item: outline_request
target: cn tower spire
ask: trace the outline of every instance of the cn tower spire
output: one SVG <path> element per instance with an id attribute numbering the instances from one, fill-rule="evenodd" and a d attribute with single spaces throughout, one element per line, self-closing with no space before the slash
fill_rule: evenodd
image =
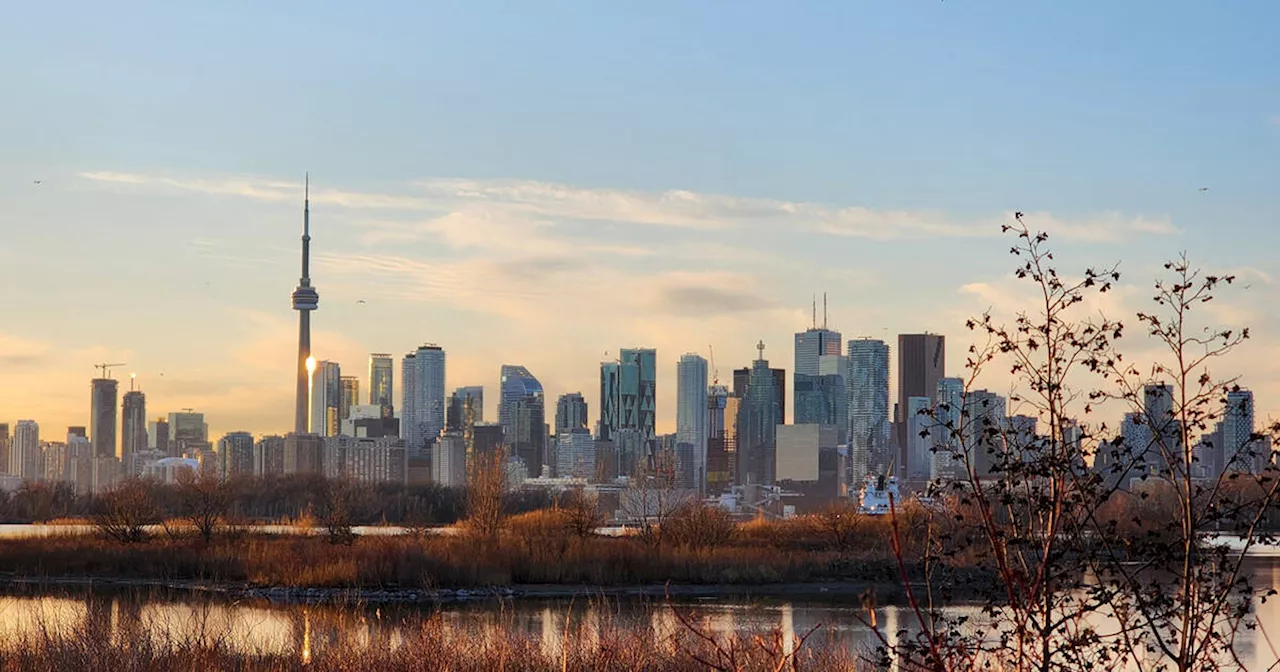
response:
<path id="1" fill-rule="evenodd" d="M 310 313 L 318 308 L 319 294 L 312 285 L 309 273 L 310 232 L 309 217 L 309 172 L 304 175 L 304 222 L 302 238 L 301 278 L 298 285 L 292 295 L 292 308 L 299 313 L 299 342 L 297 368 L 297 389 L 295 423 L 295 433 L 305 433 L 309 431 L 310 372 L 308 366 L 308 361 L 311 357 L 310 330 Z"/>

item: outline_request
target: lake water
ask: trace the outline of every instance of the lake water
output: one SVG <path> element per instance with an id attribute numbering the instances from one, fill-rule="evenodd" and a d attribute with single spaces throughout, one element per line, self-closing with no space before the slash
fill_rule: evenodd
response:
<path id="1" fill-rule="evenodd" d="M 681 627 L 666 604 L 656 600 L 621 599 L 580 599 L 490 601 L 429 607 L 343 607 L 231 602 L 215 597 L 167 594 L 154 591 L 115 591 L 106 593 L 75 589 L 60 594 L 12 594 L 0 597 L 0 639 L 15 641 L 49 632 L 86 632 L 99 639 L 151 637 L 155 643 L 203 641 L 220 642 L 247 653 L 275 653 L 307 660 L 332 646 L 397 646 L 422 617 L 437 614 L 444 630 L 460 637 L 483 637 L 496 631 L 517 634 L 556 651 L 566 635 L 590 640 L 609 627 L 639 628 L 651 632 L 658 642 Z M 678 602 L 678 608 L 692 613 L 701 626 L 716 633 L 781 631 L 802 634 L 817 626 L 811 645 L 857 651 L 872 650 L 878 642 L 860 617 L 866 615 L 854 599 L 809 601 L 773 597 L 760 599 L 737 598 Z M 1263 670 L 1280 660 L 1280 656 L 1259 631 L 1239 632 L 1237 650 L 1249 670 Z M 1280 559 L 1261 558 L 1250 561 L 1256 586 L 1280 588 Z M 877 609 L 877 619 L 883 632 L 892 633 L 915 622 L 906 607 L 888 606 Z M 1256 605 L 1257 618 L 1272 640 L 1280 643 L 1280 599 Z M 947 608 L 951 615 L 967 615 L 976 621 L 983 619 L 977 606 L 959 605 Z"/>

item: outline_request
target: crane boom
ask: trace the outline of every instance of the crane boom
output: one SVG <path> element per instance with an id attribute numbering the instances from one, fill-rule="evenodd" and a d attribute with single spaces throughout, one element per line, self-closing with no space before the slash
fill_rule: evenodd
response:
<path id="1" fill-rule="evenodd" d="M 126 363 L 102 363 L 94 365 L 94 368 L 101 370 L 103 379 L 110 379 L 110 369 L 114 367 L 118 367 L 126 365 Z"/>
<path id="2" fill-rule="evenodd" d="M 712 375 L 713 379 L 712 384 L 717 386 L 719 381 L 718 376 L 718 369 L 716 368 L 714 356 L 714 349 L 713 345 L 709 345 L 710 363 L 712 371 Z"/>

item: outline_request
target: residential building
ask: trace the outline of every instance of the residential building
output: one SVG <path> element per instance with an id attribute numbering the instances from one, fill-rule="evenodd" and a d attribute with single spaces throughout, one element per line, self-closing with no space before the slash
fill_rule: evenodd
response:
<path id="1" fill-rule="evenodd" d="M 250 476 L 255 473 L 254 456 L 255 441 L 250 432 L 239 431 L 226 434 L 217 443 L 218 472 L 224 480 L 239 477 Z"/>
<path id="2" fill-rule="evenodd" d="M 276 435 L 262 436 L 254 445 L 253 452 L 253 475 L 258 476 L 278 476 L 285 474 L 285 451 L 286 441 L 285 437 Z"/>
<path id="3" fill-rule="evenodd" d="M 122 404 L 121 425 L 121 444 L 120 459 L 125 466 L 131 465 L 133 454 L 147 449 L 149 440 L 146 410 L 146 399 L 144 393 L 135 389 L 125 393 Z"/>
<path id="4" fill-rule="evenodd" d="M 587 429 L 589 421 L 588 414 L 588 405 L 581 392 L 574 392 L 561 395 L 557 400 L 555 424 L 555 432 L 556 436 L 578 429 Z"/>
<path id="5" fill-rule="evenodd" d="M 92 380 L 90 428 L 90 437 L 94 445 L 95 457 L 115 457 L 117 453 L 117 434 L 116 411 L 118 400 L 118 383 L 115 379 L 102 378 Z"/>
<path id="6" fill-rule="evenodd" d="M 335 436 L 339 434 L 342 420 L 342 398 L 341 367 L 337 362 L 326 360 L 316 361 L 311 388 L 311 417 L 310 432 L 322 436 Z"/>
<path id="7" fill-rule="evenodd" d="M 684 453 L 679 446 L 687 445 L 691 485 L 701 493 L 705 491 L 709 409 L 708 386 L 708 361 L 698 354 L 684 354 L 677 363 L 677 395 L 676 450 L 681 457 Z M 684 468 L 684 460 L 679 460 Z"/>
<path id="8" fill-rule="evenodd" d="M 848 351 L 846 380 L 849 430 L 847 438 L 849 447 L 850 483 L 861 484 L 867 476 L 885 474 L 894 462 L 890 454 L 889 375 L 890 350 L 888 344 L 880 340 L 865 338 L 848 341 Z"/>
<path id="9" fill-rule="evenodd" d="M 36 480 L 40 478 L 42 467 L 42 458 L 40 450 L 39 425 L 33 420 L 19 420 L 15 427 L 10 455 L 10 459 L 8 471 L 11 475 L 19 477 L 25 480 Z"/>
<path id="10" fill-rule="evenodd" d="M 584 478 L 590 480 L 596 480 L 596 441 L 585 427 L 573 427 L 557 434 L 556 467 L 555 474 L 557 478 Z"/>
<path id="11" fill-rule="evenodd" d="M 450 395 L 446 417 L 446 431 L 462 431 L 468 422 L 473 424 L 484 422 L 484 398 L 482 386 L 467 386 L 458 388 Z"/>
<path id="12" fill-rule="evenodd" d="M 440 486 L 457 488 L 464 487 L 467 483 L 466 445 L 464 437 L 460 431 L 447 431 L 440 436 L 433 449 L 432 470 L 432 480 Z"/>
<path id="13" fill-rule="evenodd" d="M 340 380 L 341 396 L 340 400 L 339 427 L 340 429 L 343 422 L 350 416 L 351 408 L 356 405 L 360 405 L 359 386 L 359 378 L 355 376 L 342 376 Z"/>
<path id="14" fill-rule="evenodd" d="M 394 360 L 391 354 L 384 353 L 372 353 L 369 358 L 369 393 L 368 404 L 379 406 L 384 418 L 390 418 L 394 416 Z"/>

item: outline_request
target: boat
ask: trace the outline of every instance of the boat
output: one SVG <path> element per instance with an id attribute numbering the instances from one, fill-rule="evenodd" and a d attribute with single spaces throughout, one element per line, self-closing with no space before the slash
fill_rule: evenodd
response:
<path id="1" fill-rule="evenodd" d="M 883 475 L 869 476 L 866 480 L 860 496 L 859 512 L 866 515 L 885 515 L 890 513 L 890 499 L 896 507 L 902 502 L 896 477 Z"/>

